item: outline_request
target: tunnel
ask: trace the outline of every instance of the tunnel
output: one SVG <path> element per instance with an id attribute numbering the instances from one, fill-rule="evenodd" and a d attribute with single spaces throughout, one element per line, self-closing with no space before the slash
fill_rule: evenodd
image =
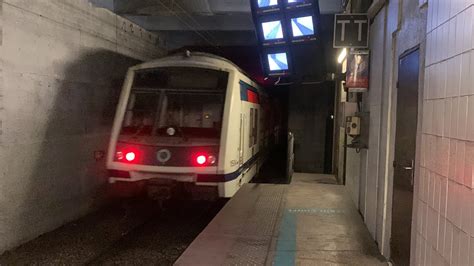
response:
<path id="1" fill-rule="evenodd" d="M 0 265 L 428 265 L 474 265 L 474 0 L 43 0 L 37 1 L 1 0 L 0 9 Z"/>

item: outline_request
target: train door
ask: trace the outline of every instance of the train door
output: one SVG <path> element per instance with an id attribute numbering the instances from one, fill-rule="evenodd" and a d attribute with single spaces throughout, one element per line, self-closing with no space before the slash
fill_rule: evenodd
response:
<path id="1" fill-rule="evenodd" d="M 259 113 L 257 107 L 256 109 L 254 105 L 244 101 L 242 101 L 242 105 L 241 132 L 241 144 L 242 164 L 252 159 L 258 152 L 257 144 L 258 142 L 258 117 Z"/>
<path id="2" fill-rule="evenodd" d="M 257 155 L 258 151 L 258 134 L 259 116 L 259 112 L 258 107 L 254 106 L 251 109 L 251 117 L 252 115 L 250 126 L 251 124 L 250 134 L 251 138 L 251 142 L 249 146 L 251 146 L 251 152 L 250 157 L 252 158 Z"/>
<path id="3" fill-rule="evenodd" d="M 240 136 L 239 141 L 240 139 L 239 146 L 239 166 L 242 167 L 246 160 L 245 159 L 246 143 L 245 139 L 246 133 L 246 126 L 247 116 L 246 116 L 244 103 L 242 100 L 241 105 L 240 124 Z"/>
<path id="4" fill-rule="evenodd" d="M 253 107 L 252 109 L 247 101 L 243 100 L 241 103 L 241 125 L 240 138 L 241 142 L 240 147 L 241 159 L 241 163 L 240 161 L 241 166 L 246 164 L 251 159 L 252 155 L 253 142 L 252 133 L 254 113 Z"/>
<path id="5" fill-rule="evenodd" d="M 256 173 L 258 168 L 255 159 L 259 151 L 258 145 L 259 141 L 259 136 L 258 132 L 259 126 L 259 103 L 258 94 L 252 86 L 242 82 L 241 85 L 241 116 L 240 139 L 240 148 L 241 160 L 240 165 L 244 167 L 243 172 L 243 182 L 248 182 Z"/>
<path id="6" fill-rule="evenodd" d="M 240 131 L 240 141 L 239 145 L 240 159 L 240 164 L 239 166 L 243 168 L 242 171 L 242 178 L 239 182 L 239 186 L 245 183 L 249 182 L 251 177 L 249 172 L 251 169 L 248 163 L 251 156 L 250 157 L 249 151 L 251 152 L 249 145 L 250 141 L 249 129 L 250 129 L 253 112 L 248 106 L 248 102 L 242 99 L 241 104 L 241 108 Z"/>

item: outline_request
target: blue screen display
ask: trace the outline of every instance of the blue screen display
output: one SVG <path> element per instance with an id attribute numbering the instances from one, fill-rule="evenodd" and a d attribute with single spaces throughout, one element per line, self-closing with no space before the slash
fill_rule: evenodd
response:
<path id="1" fill-rule="evenodd" d="M 295 3 L 304 3 L 307 1 L 305 0 L 288 0 L 289 5 L 290 4 Z"/>
<path id="2" fill-rule="evenodd" d="M 293 33 L 293 37 L 298 37 L 303 36 L 314 35 L 314 30 L 313 17 L 311 16 L 307 16 L 303 17 L 293 18 L 291 20 L 292 31 Z"/>
<path id="3" fill-rule="evenodd" d="M 278 0 L 258 0 L 258 7 L 263 8 L 274 6 L 278 5 Z"/>
<path id="4" fill-rule="evenodd" d="M 269 40 L 282 39 L 283 37 L 283 32 L 282 25 L 281 21 L 269 21 L 271 22 L 266 22 L 262 23 L 262 25 L 263 35 L 265 40 Z"/>
<path id="5" fill-rule="evenodd" d="M 288 70 L 288 64 L 287 53 L 276 53 L 274 54 L 268 54 L 268 59 L 269 67 L 270 71 L 279 71 Z"/>

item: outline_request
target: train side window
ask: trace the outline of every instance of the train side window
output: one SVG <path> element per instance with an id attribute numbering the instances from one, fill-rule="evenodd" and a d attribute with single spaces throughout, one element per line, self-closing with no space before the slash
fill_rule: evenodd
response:
<path id="1" fill-rule="evenodd" d="M 253 143 L 253 137 L 254 129 L 253 131 L 254 119 L 254 112 L 253 108 L 250 108 L 249 130 L 249 148 L 252 147 Z"/>

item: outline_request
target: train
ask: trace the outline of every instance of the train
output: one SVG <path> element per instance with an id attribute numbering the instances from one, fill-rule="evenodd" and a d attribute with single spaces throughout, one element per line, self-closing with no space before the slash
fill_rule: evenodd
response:
<path id="1" fill-rule="evenodd" d="M 117 108 L 107 156 L 108 179 L 111 184 L 131 185 L 140 183 L 146 187 L 149 192 L 159 198 L 164 197 L 168 198 L 174 185 L 179 184 L 193 195 L 214 195 L 221 198 L 228 198 L 233 196 L 243 184 L 248 183 L 259 171 L 279 137 L 279 124 L 274 111 L 275 103 L 262 88 L 241 69 L 229 60 L 212 54 L 186 51 L 134 66 L 129 69 L 125 79 Z"/>

